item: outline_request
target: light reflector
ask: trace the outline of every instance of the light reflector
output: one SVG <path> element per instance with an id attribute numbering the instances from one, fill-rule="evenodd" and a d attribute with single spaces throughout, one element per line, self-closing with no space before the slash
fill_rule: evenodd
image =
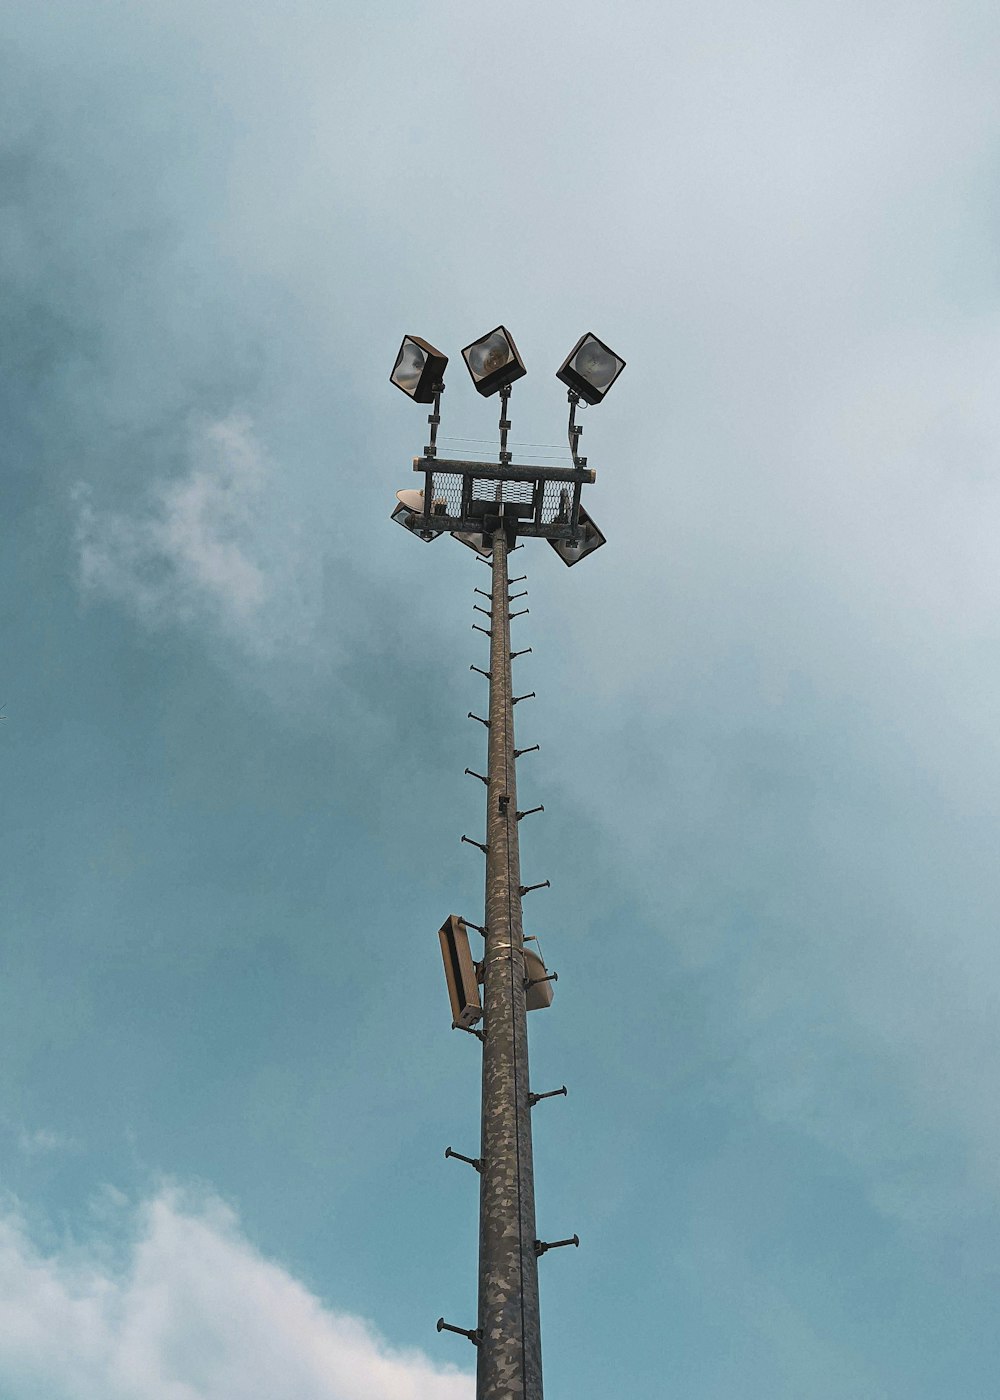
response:
<path id="1" fill-rule="evenodd" d="M 477 391 L 484 396 L 490 396 L 526 374 L 526 369 L 510 334 L 504 326 L 499 326 L 485 336 L 463 349 L 462 353 Z"/>
<path id="2" fill-rule="evenodd" d="M 472 532 L 457 532 L 451 532 L 454 538 L 475 551 L 483 558 L 490 558 L 492 554 L 492 543 L 486 535 Z"/>
<path id="3" fill-rule="evenodd" d="M 442 382 L 448 358 L 419 336 L 406 335 L 403 339 L 389 381 L 415 401 L 421 403 L 432 403 L 436 386 Z"/>
<path id="4" fill-rule="evenodd" d="M 551 539 L 547 541 L 567 566 L 573 565 L 605 544 L 606 538 L 585 510 L 580 506 L 579 513 L 579 522 L 583 532 L 583 538 L 578 542 Z"/>
<path id="5" fill-rule="evenodd" d="M 557 372 L 557 378 L 579 394 L 589 404 L 597 404 L 602 400 L 625 366 L 625 362 L 603 342 L 591 333 L 586 333 L 575 345 Z"/>
<path id="6" fill-rule="evenodd" d="M 396 492 L 398 504 L 389 517 L 426 543 L 439 538 L 441 531 L 425 534 L 421 530 L 423 515 L 423 491 L 415 489 L 406 489 Z M 446 514 L 446 502 L 444 498 L 435 498 L 432 503 L 432 516 Z"/>

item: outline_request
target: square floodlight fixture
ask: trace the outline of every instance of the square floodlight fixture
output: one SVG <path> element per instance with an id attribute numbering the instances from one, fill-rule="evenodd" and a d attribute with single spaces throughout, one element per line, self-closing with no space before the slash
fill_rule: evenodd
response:
<path id="1" fill-rule="evenodd" d="M 469 1030 L 482 1018 L 483 1014 L 475 965 L 471 952 L 466 924 L 459 916 L 450 915 L 438 931 L 452 1013 L 452 1027 Z"/>
<path id="2" fill-rule="evenodd" d="M 424 542 L 431 542 L 439 538 L 441 532 L 435 532 L 423 533 L 420 527 L 423 516 L 415 513 L 401 503 L 393 511 L 390 518 L 405 528 L 413 535 Z"/>
<path id="3" fill-rule="evenodd" d="M 489 559 L 492 555 L 492 541 L 484 534 L 473 532 L 466 532 L 452 531 L 452 537 L 472 549 L 483 558 Z"/>
<path id="4" fill-rule="evenodd" d="M 582 528 L 583 536 L 581 540 L 577 541 L 562 539 L 549 539 L 548 542 L 567 566 L 573 565 L 605 544 L 606 538 L 584 509 L 579 507 L 579 523 Z"/>
<path id="5" fill-rule="evenodd" d="M 403 340 L 389 381 L 418 403 L 433 403 L 437 386 L 441 384 L 449 358 L 418 336 L 406 335 Z"/>
<path id="6" fill-rule="evenodd" d="M 526 374 L 526 369 L 510 334 L 503 326 L 499 326 L 485 336 L 463 349 L 462 353 L 477 391 L 484 396 L 490 396 Z"/>
<path id="7" fill-rule="evenodd" d="M 579 394 L 590 405 L 600 403 L 625 366 L 625 362 L 604 343 L 591 333 L 586 333 L 575 345 L 557 372 L 557 378 Z"/>
<path id="8" fill-rule="evenodd" d="M 399 504 L 391 513 L 391 518 L 411 533 L 425 542 L 430 542 L 440 537 L 441 531 L 426 533 L 422 532 L 423 508 L 423 492 L 415 489 L 405 489 L 396 493 Z M 446 501 L 442 498 L 435 498 L 432 503 L 432 515 L 443 515 L 446 511 Z"/>

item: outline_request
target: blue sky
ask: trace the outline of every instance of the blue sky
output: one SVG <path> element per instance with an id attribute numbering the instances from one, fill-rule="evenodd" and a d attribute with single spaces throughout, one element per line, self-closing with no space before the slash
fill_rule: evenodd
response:
<path id="1" fill-rule="evenodd" d="M 0 409 L 3 432 L 3 941 L 0 1007 L 0 1391 L 14 1400 L 460 1400 L 471 1395 L 469 1348 L 432 1330 L 438 1315 L 472 1326 L 475 1308 L 476 1180 L 441 1153 L 477 1147 L 477 1044 L 450 1032 L 435 932 L 447 912 L 481 912 L 481 858 L 458 837 L 479 834 L 481 735 L 463 717 L 483 699 L 471 594 L 486 572 L 451 542 L 422 550 L 386 518 L 426 427 L 386 379 L 404 330 L 452 352 L 502 320 L 530 367 L 511 400 L 515 442 L 560 442 L 565 403 L 552 371 L 588 328 L 629 361 L 609 400 L 584 418 L 592 503 L 609 547 L 570 573 L 543 546 L 522 553 L 531 592 L 518 679 L 539 698 L 519 711 L 524 797 L 546 808 L 523 832 L 529 921 L 560 977 L 554 1008 L 531 1019 L 535 1086 L 571 1088 L 536 1116 L 539 1229 L 583 1242 L 542 1261 L 543 1341 L 548 1395 L 717 1400 L 985 1400 L 997 1391 L 995 1304 L 1000 1248 L 1000 955 L 997 950 L 998 617 L 1000 18 L 989 4 L 553 4 L 374 6 L 39 0 L 7 6 L 0 24 Z M 496 419 L 453 364 L 442 432 L 486 440 Z"/>

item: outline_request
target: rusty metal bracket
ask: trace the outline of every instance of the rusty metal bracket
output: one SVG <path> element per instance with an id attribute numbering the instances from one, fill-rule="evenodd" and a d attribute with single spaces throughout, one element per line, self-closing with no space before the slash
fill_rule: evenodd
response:
<path id="1" fill-rule="evenodd" d="M 478 1158 L 472 1158 L 455 1151 L 450 1146 L 446 1148 L 444 1155 L 446 1159 L 453 1158 L 471 1165 L 477 1172 L 481 1172 L 482 1168 L 482 1161 Z"/>
<path id="2" fill-rule="evenodd" d="M 568 1092 L 565 1085 L 559 1089 L 540 1093 L 530 1092 L 528 1098 L 529 1106 L 533 1107 L 542 1100 L 556 1096 L 568 1096 Z"/>
<path id="3" fill-rule="evenodd" d="M 509 464 L 513 455 L 507 448 L 507 437 L 512 425 L 508 415 L 509 400 L 511 393 L 511 384 L 500 387 L 500 416 L 499 423 L 500 441 L 499 462 L 503 465 Z"/>
<path id="4" fill-rule="evenodd" d="M 481 1340 L 481 1332 L 477 1329 L 466 1329 L 449 1324 L 442 1317 L 437 1320 L 436 1329 L 439 1332 L 446 1330 L 466 1337 L 474 1346 L 479 1347 Z"/>
<path id="5" fill-rule="evenodd" d="M 432 386 L 433 399 L 431 412 L 427 420 L 430 427 L 430 441 L 425 447 L 425 457 L 434 458 L 437 452 L 437 431 L 441 421 L 440 405 L 445 386 L 442 380 Z"/>
<path id="6" fill-rule="evenodd" d="M 438 474 L 456 474 L 472 477 L 479 481 L 520 482 L 533 483 L 537 481 L 569 483 L 593 484 L 596 480 L 596 470 L 585 466 L 565 468 L 511 463 L 504 465 L 481 460 L 438 458 L 429 461 L 425 458 L 417 457 L 412 459 L 412 471 L 425 474 L 429 469 Z M 523 543 L 519 543 L 507 550 L 508 554 L 523 547 Z"/>
<path id="7" fill-rule="evenodd" d="M 550 1242 L 544 1242 L 537 1239 L 534 1243 L 535 1257 L 539 1257 L 551 1249 L 568 1246 L 579 1247 L 579 1237 L 575 1234 L 571 1238 Z"/>

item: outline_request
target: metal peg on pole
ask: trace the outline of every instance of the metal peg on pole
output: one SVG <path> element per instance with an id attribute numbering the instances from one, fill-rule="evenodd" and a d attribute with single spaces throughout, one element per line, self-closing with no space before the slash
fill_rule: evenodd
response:
<path id="1" fill-rule="evenodd" d="M 466 1329 L 449 1324 L 442 1317 L 437 1320 L 436 1329 L 438 1332 L 447 1331 L 464 1336 L 477 1348 L 480 1344 L 481 1338 L 478 1330 Z"/>
<path id="2" fill-rule="evenodd" d="M 529 1102 L 532 1107 L 542 1100 L 557 1096 L 567 1096 L 568 1092 L 565 1085 L 556 1090 L 539 1093 L 529 1093 Z"/>
<path id="3" fill-rule="evenodd" d="M 454 1151 L 450 1146 L 445 1149 L 444 1155 L 446 1159 L 453 1158 L 471 1165 L 477 1172 L 481 1172 L 482 1165 L 480 1159 L 469 1157 L 461 1153 Z"/>
<path id="4" fill-rule="evenodd" d="M 552 1249 L 569 1246 L 579 1247 L 579 1238 L 575 1233 L 574 1236 L 566 1239 L 550 1242 L 535 1241 L 535 1252 L 538 1257 Z"/>

